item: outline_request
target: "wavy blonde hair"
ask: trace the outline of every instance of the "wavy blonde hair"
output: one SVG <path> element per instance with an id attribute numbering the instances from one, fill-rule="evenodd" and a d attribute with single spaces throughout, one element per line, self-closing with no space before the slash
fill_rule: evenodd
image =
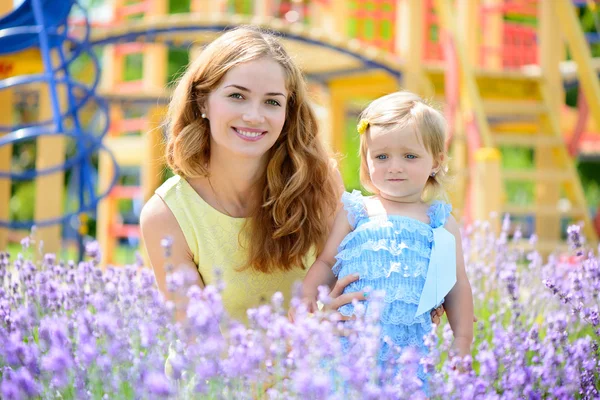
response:
<path id="1" fill-rule="evenodd" d="M 320 252 L 323 248 L 328 232 L 328 222 L 335 211 L 338 201 L 338 192 L 335 182 L 335 169 L 318 135 L 317 118 L 308 103 L 307 86 L 301 71 L 287 53 L 274 35 L 252 27 L 240 27 L 225 33 L 208 45 L 193 62 L 181 78 L 174 92 L 168 111 L 169 132 L 166 150 L 167 163 L 174 173 L 187 177 L 209 176 L 207 166 L 211 156 L 209 122 L 201 117 L 201 110 L 211 92 L 217 88 L 228 71 L 243 63 L 268 57 L 280 64 L 285 72 L 287 90 L 289 94 L 285 122 L 280 136 L 268 153 L 268 163 L 264 175 L 257 183 L 262 188 L 243 230 L 251 240 L 243 241 L 248 253 L 247 264 L 241 268 L 251 267 L 258 271 L 290 270 L 297 267 L 305 268 L 304 256 L 312 251 Z"/>
<path id="2" fill-rule="evenodd" d="M 360 180 L 362 185 L 372 193 L 378 194 L 379 190 L 372 183 L 369 172 L 367 161 L 367 137 L 372 126 L 377 126 L 402 129 L 409 126 L 414 127 L 428 152 L 433 156 L 434 162 L 438 162 L 440 166 L 439 170 L 434 177 L 429 177 L 424 188 L 422 201 L 430 201 L 437 198 L 447 200 L 447 194 L 445 188 L 449 182 L 448 169 L 448 156 L 446 150 L 446 141 L 447 123 L 442 113 L 417 95 L 407 91 L 400 91 L 383 96 L 371 102 L 359 117 L 359 121 L 364 119 L 369 122 L 367 128 L 360 138 L 360 155 L 361 159 L 360 172 Z"/>

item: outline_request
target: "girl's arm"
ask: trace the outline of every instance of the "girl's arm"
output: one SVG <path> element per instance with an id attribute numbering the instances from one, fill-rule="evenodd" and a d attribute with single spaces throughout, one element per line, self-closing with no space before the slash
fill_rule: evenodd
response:
<path id="1" fill-rule="evenodd" d="M 336 278 L 332 272 L 332 268 L 335 263 L 335 257 L 338 251 L 338 247 L 346 235 L 351 232 L 351 227 L 348 222 L 346 209 L 341 208 L 337 213 L 331 231 L 324 248 L 310 268 L 303 281 L 302 288 L 302 298 L 309 307 L 311 312 L 316 311 L 316 303 L 318 295 L 318 287 L 322 285 L 326 285 L 332 289 L 336 282 Z"/>
<path id="2" fill-rule="evenodd" d="M 457 351 L 459 356 L 463 357 L 471 354 L 471 346 L 473 339 L 473 326 L 474 316 L 472 290 L 466 273 L 462 248 L 460 231 L 457 223 L 453 216 L 450 216 L 445 226 L 448 231 L 453 234 L 456 240 L 456 265 L 457 281 L 455 285 L 446 297 L 444 304 L 448 319 L 454 335 L 454 341 L 453 348 Z"/>

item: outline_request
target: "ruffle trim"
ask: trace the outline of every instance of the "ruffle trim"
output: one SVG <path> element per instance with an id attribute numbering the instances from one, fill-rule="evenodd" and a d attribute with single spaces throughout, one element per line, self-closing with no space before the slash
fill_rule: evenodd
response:
<path id="1" fill-rule="evenodd" d="M 430 223 L 431 227 L 436 228 L 442 226 L 444 226 L 452 210 L 452 206 L 450 204 L 440 201 L 436 201 L 431 204 L 427 212 L 430 219 Z"/>
<path id="2" fill-rule="evenodd" d="M 347 210 L 348 220 L 353 229 L 355 228 L 358 221 L 362 218 L 367 217 L 367 213 L 364 204 L 363 197 L 361 192 L 357 190 L 354 190 L 350 193 L 345 191 L 342 195 L 342 201 L 344 209 Z"/>
<path id="3" fill-rule="evenodd" d="M 394 274 L 389 277 L 377 280 L 367 280 L 361 279 L 351 283 L 344 289 L 344 293 L 348 293 L 365 291 L 368 287 L 368 292 L 386 292 L 382 300 L 386 303 L 400 302 L 417 306 L 419 303 L 425 278 L 412 277 L 413 285 L 407 285 L 402 281 L 407 279 L 398 274 Z M 413 313 L 416 313 L 416 307 Z"/>
<path id="4" fill-rule="evenodd" d="M 422 243 L 416 242 L 409 246 L 404 242 L 399 243 L 394 239 L 380 239 L 378 240 L 371 240 L 351 248 L 345 249 L 341 249 L 336 256 L 336 260 L 348 261 L 359 257 L 361 253 L 370 251 L 375 252 L 384 251 L 394 256 L 398 256 L 403 253 L 412 252 L 417 254 L 418 256 L 429 259 L 431 251 L 430 243 Z"/>
<path id="5" fill-rule="evenodd" d="M 382 325 L 400 325 L 409 326 L 416 325 L 421 326 L 421 328 L 428 331 L 431 326 L 431 318 L 428 311 L 416 317 L 414 316 L 416 313 L 417 305 L 409 304 L 399 301 L 387 304 L 380 316 L 379 320 Z M 350 317 L 354 315 L 354 307 L 352 303 L 341 306 L 338 310 L 343 316 Z M 367 315 L 369 312 L 369 307 L 367 307 Z"/>
<path id="6" fill-rule="evenodd" d="M 425 241 L 432 242 L 433 240 L 433 233 L 431 227 L 421 222 L 408 217 L 398 216 L 375 216 L 369 218 L 369 221 L 359 225 L 343 239 L 339 247 L 342 248 L 351 241 L 365 235 L 366 232 L 367 236 L 374 229 L 380 232 L 384 231 L 388 229 L 393 229 L 393 234 L 397 235 L 409 233 L 413 234 L 419 234 Z M 376 223 L 376 227 L 372 226 Z"/>
<path id="7" fill-rule="evenodd" d="M 358 273 L 362 280 L 373 280 L 383 278 L 388 278 L 394 275 L 399 275 L 404 278 L 412 278 L 421 277 L 426 278 L 429 265 L 429 260 L 425 258 L 400 262 L 396 262 L 387 260 L 366 262 L 360 259 L 352 260 L 338 260 L 331 269 L 336 277 L 343 275 L 345 270 L 351 270 L 347 273 Z"/>

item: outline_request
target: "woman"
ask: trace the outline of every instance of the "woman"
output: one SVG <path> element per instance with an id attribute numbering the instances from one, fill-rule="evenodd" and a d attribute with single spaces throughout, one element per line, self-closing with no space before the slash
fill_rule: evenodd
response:
<path id="1" fill-rule="evenodd" d="M 170 299 L 166 286 L 166 274 L 160 241 L 168 235 L 173 239 L 170 262 L 177 267 L 190 267 L 198 271 L 201 286 L 217 283 L 218 276 L 225 285 L 222 295 L 224 307 L 233 318 L 246 322 L 246 310 L 268 301 L 277 290 L 289 301 L 293 283 L 302 280 L 307 270 L 323 247 L 343 191 L 341 179 L 318 136 L 317 120 L 308 103 L 306 83 L 300 70 L 274 36 L 254 28 L 243 27 L 226 32 L 207 46 L 188 68 L 175 89 L 168 113 L 167 163 L 176 175 L 163 184 L 143 208 L 140 219 L 143 239 L 161 292 Z M 364 300 L 363 293 L 341 294 L 345 286 L 359 278 L 350 276 L 337 282 L 332 289 L 330 308 L 335 309 L 355 299 Z"/>
<path id="2" fill-rule="evenodd" d="M 218 269 L 225 286 L 222 296 L 225 309 L 236 319 L 245 320 L 247 309 L 269 300 L 278 290 L 289 300 L 293 283 L 303 278 L 316 253 L 322 249 L 343 188 L 341 181 L 319 138 L 316 118 L 308 103 L 306 85 L 300 70 L 273 36 L 253 28 L 238 28 L 224 34 L 207 46 L 187 70 L 176 87 L 168 111 L 169 135 L 167 146 L 167 163 L 176 175 L 163 184 L 143 208 L 140 220 L 143 238 L 160 289 L 166 296 L 166 274 L 160 242 L 166 235 L 173 238 L 171 264 L 178 266 L 189 266 L 198 271 L 202 286 L 215 283 Z M 337 306 L 362 298 L 361 293 L 335 298 Z M 338 294 L 348 282 L 342 281 L 331 295 Z"/>

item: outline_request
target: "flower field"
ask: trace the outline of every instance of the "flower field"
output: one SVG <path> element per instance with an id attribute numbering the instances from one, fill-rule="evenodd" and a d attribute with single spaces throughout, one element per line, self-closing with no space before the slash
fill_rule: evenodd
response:
<path id="1" fill-rule="evenodd" d="M 158 398 L 259 399 L 473 399 L 600 398 L 600 335 L 599 314 L 600 271 L 598 249 L 587 249 L 576 225 L 568 229 L 572 252 L 543 259 L 533 249 L 535 238 L 522 246 L 518 229 L 510 241 L 508 222 L 496 237 L 485 222 L 465 229 L 463 241 L 467 267 L 475 301 L 476 325 L 472 359 L 457 359 L 450 353 L 452 333 L 445 322 L 424 339 L 431 349 L 428 357 L 422 359 L 410 350 L 398 355 L 398 365 L 378 363 L 379 330 L 371 314 L 359 316 L 351 327 L 328 314 L 309 315 L 299 307 L 294 324 L 288 320 L 283 298 L 277 293 L 269 303 L 248 311 L 249 326 L 229 320 L 220 302 L 220 286 L 201 289 L 191 284 L 190 271 L 174 270 L 167 279 L 171 291 L 186 291 L 190 300 L 183 320 L 176 321 L 173 303 L 165 302 L 156 288 L 151 270 L 139 263 L 119 268 L 102 268 L 96 244 L 88 244 L 88 259 L 79 263 L 58 260 L 47 254 L 38 262 L 31 262 L 36 247 L 34 240 L 24 240 L 22 253 L 12 260 L 7 253 L 0 254 L 0 398 L 5 399 L 154 399 Z M 425 388 L 415 374 L 420 367 L 431 375 Z M 376 305 L 381 297 L 376 292 L 369 301 Z"/>

